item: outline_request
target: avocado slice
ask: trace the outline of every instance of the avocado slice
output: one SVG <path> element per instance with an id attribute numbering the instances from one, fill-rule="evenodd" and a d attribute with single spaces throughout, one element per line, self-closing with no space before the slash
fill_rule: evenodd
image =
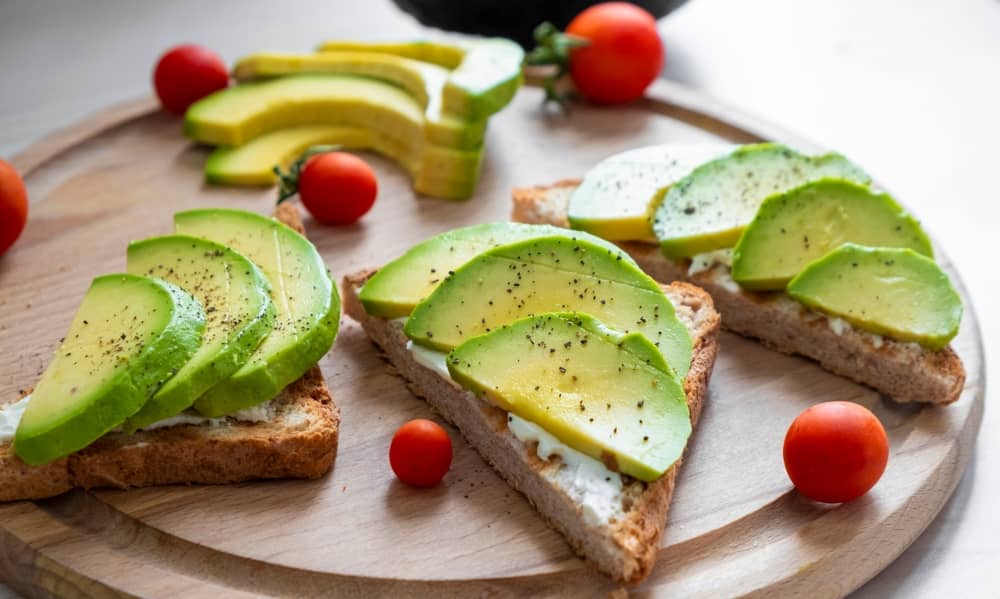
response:
<path id="1" fill-rule="evenodd" d="M 847 242 L 870 246 L 908 248 L 933 258 L 931 242 L 917 220 L 910 215 L 890 196 L 846 180 L 828 178 L 812 182 L 783 193 L 765 199 L 753 220 L 744 231 L 733 251 L 732 277 L 743 287 L 753 290 L 783 290 L 789 281 L 808 264 Z"/>
<path id="2" fill-rule="evenodd" d="M 825 177 L 836 177 L 869 185 L 870 177 L 840 154 L 831 153 L 818 156 L 807 156 L 780 144 L 769 143 L 744 146 L 725 156 L 701 165 L 671 187 L 654 213 L 653 230 L 665 255 L 669 257 L 685 257 L 733 246 L 766 197 L 789 190 L 810 181 Z"/>
<path id="3" fill-rule="evenodd" d="M 443 100 L 443 110 L 445 114 L 457 115 L 467 120 L 485 119 L 510 103 L 523 82 L 523 71 L 524 51 L 517 43 L 501 38 L 491 38 L 469 46 L 461 64 L 450 75 L 445 84 Z"/>
<path id="4" fill-rule="evenodd" d="M 457 68 L 465 57 L 466 49 L 458 46 L 425 40 L 419 40 L 400 42 L 368 42 L 332 40 L 321 43 L 317 48 L 317 52 L 336 52 L 340 51 L 380 53 L 399 56 L 423 62 L 431 63 L 450 70 Z"/>
<path id="5" fill-rule="evenodd" d="M 468 120 L 484 120 L 507 105 L 513 98 L 523 81 L 523 70 L 524 50 L 517 44 L 504 38 L 490 38 L 462 47 L 423 41 L 405 43 L 374 43 L 331 41 L 320 45 L 319 52 L 359 51 L 390 54 L 425 62 L 436 64 L 452 71 L 445 84 L 442 108 L 444 113 Z"/>
<path id="6" fill-rule="evenodd" d="M 243 366 L 273 328 L 276 311 L 270 296 L 270 286 L 261 270 L 246 257 L 223 245 L 194 237 L 179 235 L 171 235 L 134 242 L 128 247 L 127 270 L 133 274 L 157 277 L 177 285 L 195 297 L 206 311 L 206 323 L 200 347 L 187 363 L 150 398 L 139 412 L 129 418 L 122 427 L 131 432 L 177 414 L 192 405 L 196 399 L 213 386 L 232 375 Z"/>
<path id="7" fill-rule="evenodd" d="M 480 137 L 484 134 L 486 127 L 485 117 L 478 119 L 464 119 L 442 113 L 443 97 L 449 72 L 440 66 L 387 54 L 359 52 L 327 52 L 314 54 L 258 53 L 241 59 L 234 68 L 234 77 L 240 81 L 308 73 L 366 76 L 398 86 L 410 93 L 424 110 L 426 134 L 429 143 L 447 146 L 453 145 L 455 139 L 463 139 L 465 129 L 475 130 Z"/>
<path id="8" fill-rule="evenodd" d="M 35 387 L 15 434 L 14 452 L 29 465 L 42 465 L 85 447 L 122 423 L 141 408 L 153 394 L 179 370 L 198 349 L 205 322 L 205 313 L 197 301 L 178 287 L 162 280 L 125 274 L 96 277 L 85 295 L 67 334 Z"/>
<path id="9" fill-rule="evenodd" d="M 476 225 L 448 231 L 426 240 L 413 247 L 400 257 L 384 266 L 365 283 L 359 294 L 366 313 L 387 318 L 407 317 L 419 303 L 429 296 L 444 278 L 477 255 L 501 245 L 544 236 L 564 236 L 574 239 L 582 239 L 615 252 L 616 247 L 587 233 L 577 233 L 546 225 L 531 225 L 507 222 Z M 634 264 L 630 256 L 622 255 L 629 263 Z"/>
<path id="10" fill-rule="evenodd" d="M 485 122 L 455 122 L 457 126 L 442 128 L 425 128 L 424 110 L 417 100 L 403 89 L 375 79 L 342 75 L 318 74 L 300 74 L 263 81 L 243 83 L 214 93 L 193 104 L 185 115 L 185 135 L 196 141 L 213 145 L 240 145 L 264 133 L 292 126 L 314 124 L 359 126 L 408 146 L 408 152 L 416 154 L 423 144 L 434 144 L 463 149 L 478 149 L 482 145 L 485 133 Z"/>
<path id="11" fill-rule="evenodd" d="M 616 465 L 618 471 L 644 481 L 655 481 L 682 456 L 692 428 L 682 381 L 665 362 L 659 350 L 643 335 L 635 332 L 623 336 L 588 315 L 577 313 L 548 314 L 523 319 L 462 343 L 449 354 L 446 363 L 453 379 L 497 406 L 542 427 L 570 447 L 607 464 Z"/>
<path id="12" fill-rule="evenodd" d="M 875 248 L 847 243 L 804 268 L 788 285 L 787 293 L 803 304 L 844 319 L 863 329 L 903 341 L 913 341 L 932 350 L 941 349 L 957 335 L 963 310 L 961 300 L 946 274 L 932 259 L 907 248 Z"/>
<path id="13" fill-rule="evenodd" d="M 621 240 L 657 241 L 650 223 L 653 212 L 670 186 L 688 174 L 699 165 L 727 153 L 731 147 L 723 144 L 668 144 L 633 149 L 607 158 L 588 171 L 580 185 L 570 195 L 567 214 L 570 225 L 575 229 L 583 230 L 606 239 Z"/>
<path id="14" fill-rule="evenodd" d="M 245 185 L 272 185 L 277 178 L 273 170 L 276 165 L 285 168 L 308 148 L 319 144 L 337 144 L 348 148 L 372 150 L 395 160 L 413 177 L 414 188 L 420 193 L 437 198 L 461 200 L 471 196 L 478 180 L 483 150 L 462 150 L 440 146 L 423 146 L 420 152 L 413 154 L 411 145 L 398 143 L 395 138 L 374 134 L 360 127 L 325 125 L 303 125 L 266 133 L 240 146 L 224 146 L 215 149 L 206 161 L 205 170 L 207 181 L 214 183 Z"/>
<path id="15" fill-rule="evenodd" d="M 276 221 L 251 212 L 225 209 L 202 209 L 176 213 L 175 226 L 178 233 L 204 238 L 230 247 L 247 257 L 259 267 L 270 283 L 272 299 L 276 309 L 276 318 L 272 331 L 250 358 L 248 362 L 229 378 L 220 382 L 195 401 L 194 408 L 207 417 L 217 417 L 270 400 L 287 385 L 300 377 L 323 357 L 332 346 L 339 326 L 340 300 L 321 257 L 313 245 L 299 233 Z"/>
<path id="16" fill-rule="evenodd" d="M 441 281 L 429 296 L 416 306 L 403 329 L 415 343 L 442 351 L 450 351 L 471 337 L 483 334 L 530 315 L 555 311 L 575 311 L 589 314 L 621 333 L 638 332 L 644 334 L 663 354 L 668 364 L 682 377 L 688 372 L 692 353 L 692 342 L 686 327 L 676 317 L 674 308 L 658 285 L 617 249 L 562 235 L 553 235 L 507 244 L 479 254 Z"/>

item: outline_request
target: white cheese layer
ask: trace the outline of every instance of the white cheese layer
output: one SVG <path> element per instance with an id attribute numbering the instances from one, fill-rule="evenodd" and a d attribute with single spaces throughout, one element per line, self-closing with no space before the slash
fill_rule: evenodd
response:
<path id="1" fill-rule="evenodd" d="M 688 270 L 689 276 L 712 269 L 715 265 L 721 264 L 731 268 L 733 259 L 733 250 L 728 248 L 695 255 L 691 257 L 691 263 Z"/>
<path id="2" fill-rule="evenodd" d="M 153 423 L 139 430 L 151 430 L 186 424 L 216 426 L 220 426 L 226 423 L 227 419 L 232 419 L 237 421 L 254 423 L 268 421 L 275 417 L 275 407 L 272 399 L 259 405 L 243 409 L 223 417 L 211 418 L 201 416 L 192 410 L 186 411 L 174 416 Z M 18 401 L 0 408 L 0 443 L 10 442 L 14 439 L 17 428 L 32 395 L 28 395 Z M 119 428 L 112 432 L 120 432 Z"/>
<path id="3" fill-rule="evenodd" d="M 436 372 L 440 375 L 446 378 L 451 378 L 446 363 L 447 354 L 416 344 L 411 340 L 407 340 L 406 349 L 412 354 L 414 361 L 423 366 Z"/>
<path id="4" fill-rule="evenodd" d="M 564 444 L 541 427 L 512 413 L 507 414 L 508 429 L 518 440 L 526 445 L 537 443 L 536 454 L 540 460 L 550 461 L 553 456 L 559 456 L 561 464 L 558 468 L 544 470 L 543 475 L 580 505 L 585 522 L 593 526 L 603 525 L 613 518 L 621 520 L 624 516 L 622 496 L 623 482 L 620 474 L 609 470 L 603 463 Z M 408 341 L 406 347 L 416 362 L 446 378 L 451 378 L 446 363 L 447 354 Z"/>
<path id="5" fill-rule="evenodd" d="M 18 401 L 7 405 L 0 409 L 0 443 L 5 443 L 10 441 L 14 438 L 18 425 L 32 395 L 29 394 Z"/>
<path id="6" fill-rule="evenodd" d="M 151 430 L 186 424 L 198 425 L 219 426 L 225 424 L 228 419 L 244 422 L 256 423 L 271 420 L 276 415 L 272 399 L 261 404 L 234 412 L 226 416 L 214 418 L 205 417 L 192 410 L 187 410 L 177 415 L 150 424 L 140 430 Z"/>
<path id="7" fill-rule="evenodd" d="M 555 455 L 561 458 L 562 466 L 548 477 L 581 507 L 585 522 L 593 526 L 601 525 L 612 519 L 623 519 L 624 513 L 622 498 L 623 482 L 620 474 L 608 470 L 602 462 L 575 450 L 562 443 L 555 437 L 536 424 L 510 413 L 508 413 L 508 428 L 515 437 L 525 444 L 537 443 L 536 453 L 540 459 L 549 460 Z"/>

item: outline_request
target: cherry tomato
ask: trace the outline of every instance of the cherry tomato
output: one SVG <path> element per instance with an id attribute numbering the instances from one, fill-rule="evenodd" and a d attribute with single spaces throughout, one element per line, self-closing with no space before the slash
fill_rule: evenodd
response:
<path id="1" fill-rule="evenodd" d="M 881 477 L 886 467 L 889 450 L 886 432 L 876 416 L 865 407 L 850 402 L 836 401 L 818 404 L 803 411 L 792 423 L 785 437 L 783 455 L 787 473 L 795 486 L 802 494 L 814 500 L 829 503 L 838 503 L 850 501 L 868 492 Z"/>
<path id="2" fill-rule="evenodd" d="M 26 188 L 19 174 L 10 164 L 0 160 L 0 255 L 6 252 L 14 243 L 18 239 L 26 224 L 28 212 L 28 201 Z"/>
<path id="3" fill-rule="evenodd" d="M 450 467 L 452 459 L 452 444 L 446 431 L 439 424 L 425 419 L 415 419 L 406 423 L 396 431 L 390 446 L 389 458 L 391 467 L 398 478 L 406 484 L 417 487 L 431 487 L 439 483 Z"/>
<path id="4" fill-rule="evenodd" d="M 226 65 L 217 54 L 206 48 L 196 45 L 182 45 L 171 49 L 159 59 L 154 72 L 154 87 L 163 107 L 168 111 L 177 115 L 183 115 L 190 105 L 202 98 L 214 92 L 227 87 L 229 83 L 229 74 Z"/>
<path id="5" fill-rule="evenodd" d="M 592 6 L 575 17 L 567 27 L 566 33 L 586 39 L 589 45 L 574 49 L 570 56 L 570 74 L 579 92 L 594 102 L 606 104 L 618 104 L 628 102 L 642 96 L 643 92 L 658 75 L 663 67 L 664 57 L 663 45 L 657 31 L 655 18 L 642 8 L 623 2 L 609 2 Z"/>
<path id="6" fill-rule="evenodd" d="M 309 158 L 302 170 L 298 180 L 298 193 L 304 206 L 317 221 L 330 224 L 347 224 L 354 223 L 370 210 L 375 201 L 378 187 L 375 173 L 368 164 L 356 156 L 343 152 L 327 152 Z"/>

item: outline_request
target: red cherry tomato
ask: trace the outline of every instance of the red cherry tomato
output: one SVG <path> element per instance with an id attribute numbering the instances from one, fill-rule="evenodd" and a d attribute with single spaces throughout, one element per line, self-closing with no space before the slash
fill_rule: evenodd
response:
<path id="1" fill-rule="evenodd" d="M 664 60 L 663 46 L 657 31 L 655 18 L 642 8 L 623 2 L 609 2 L 592 6 L 575 17 L 567 27 L 566 33 L 588 40 L 589 45 L 574 49 L 570 56 L 570 74 L 579 92 L 596 103 L 619 104 L 639 98 L 661 71 Z"/>
<path id="2" fill-rule="evenodd" d="M 9 164 L 0 159 L 0 255 L 6 252 L 14 243 L 18 239 L 26 224 L 28 212 L 28 201 L 26 188 L 21 178 L 15 169 Z"/>
<path id="3" fill-rule="evenodd" d="M 888 459 L 889 448 L 886 432 L 876 416 L 865 407 L 850 402 L 837 401 L 818 404 L 803 411 L 792 423 L 785 437 L 783 455 L 787 473 L 795 486 L 802 494 L 817 501 L 832 503 L 847 502 L 863 495 L 873 487 L 884 472 Z"/>
<path id="4" fill-rule="evenodd" d="M 154 87 L 163 107 L 168 111 L 177 115 L 183 115 L 190 105 L 202 98 L 214 92 L 227 87 L 229 83 L 229 75 L 227 67 L 220 57 L 209 49 L 195 45 L 183 45 L 171 49 L 159 59 L 154 72 Z"/>
<path id="5" fill-rule="evenodd" d="M 368 164 L 356 156 L 343 152 L 329 152 L 315 155 L 307 161 L 299 177 L 298 188 L 300 199 L 305 207 L 316 220 L 330 224 L 349 224 L 355 222 L 370 210 L 375 201 L 377 193 L 377 180 L 374 172 Z"/>
<path id="6" fill-rule="evenodd" d="M 417 487 L 431 487 L 439 483 L 450 467 L 452 459 L 452 444 L 446 431 L 435 422 L 424 419 L 415 419 L 404 424 L 395 434 L 391 443 L 389 455 L 390 464 L 397 477 L 406 484 Z"/>

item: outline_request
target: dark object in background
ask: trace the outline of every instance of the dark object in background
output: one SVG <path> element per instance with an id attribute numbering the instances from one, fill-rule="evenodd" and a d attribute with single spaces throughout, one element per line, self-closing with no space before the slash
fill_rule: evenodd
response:
<path id="1" fill-rule="evenodd" d="M 506 37 L 514 40 L 527 49 L 534 48 L 533 29 L 545 20 L 551 22 L 562 31 L 579 12 L 603 0 L 394 0 L 396 5 L 419 20 L 424 25 L 452 31 L 490 36 Z M 631 3 L 642 7 L 659 18 L 681 5 L 685 0 L 636 0 Z"/>

